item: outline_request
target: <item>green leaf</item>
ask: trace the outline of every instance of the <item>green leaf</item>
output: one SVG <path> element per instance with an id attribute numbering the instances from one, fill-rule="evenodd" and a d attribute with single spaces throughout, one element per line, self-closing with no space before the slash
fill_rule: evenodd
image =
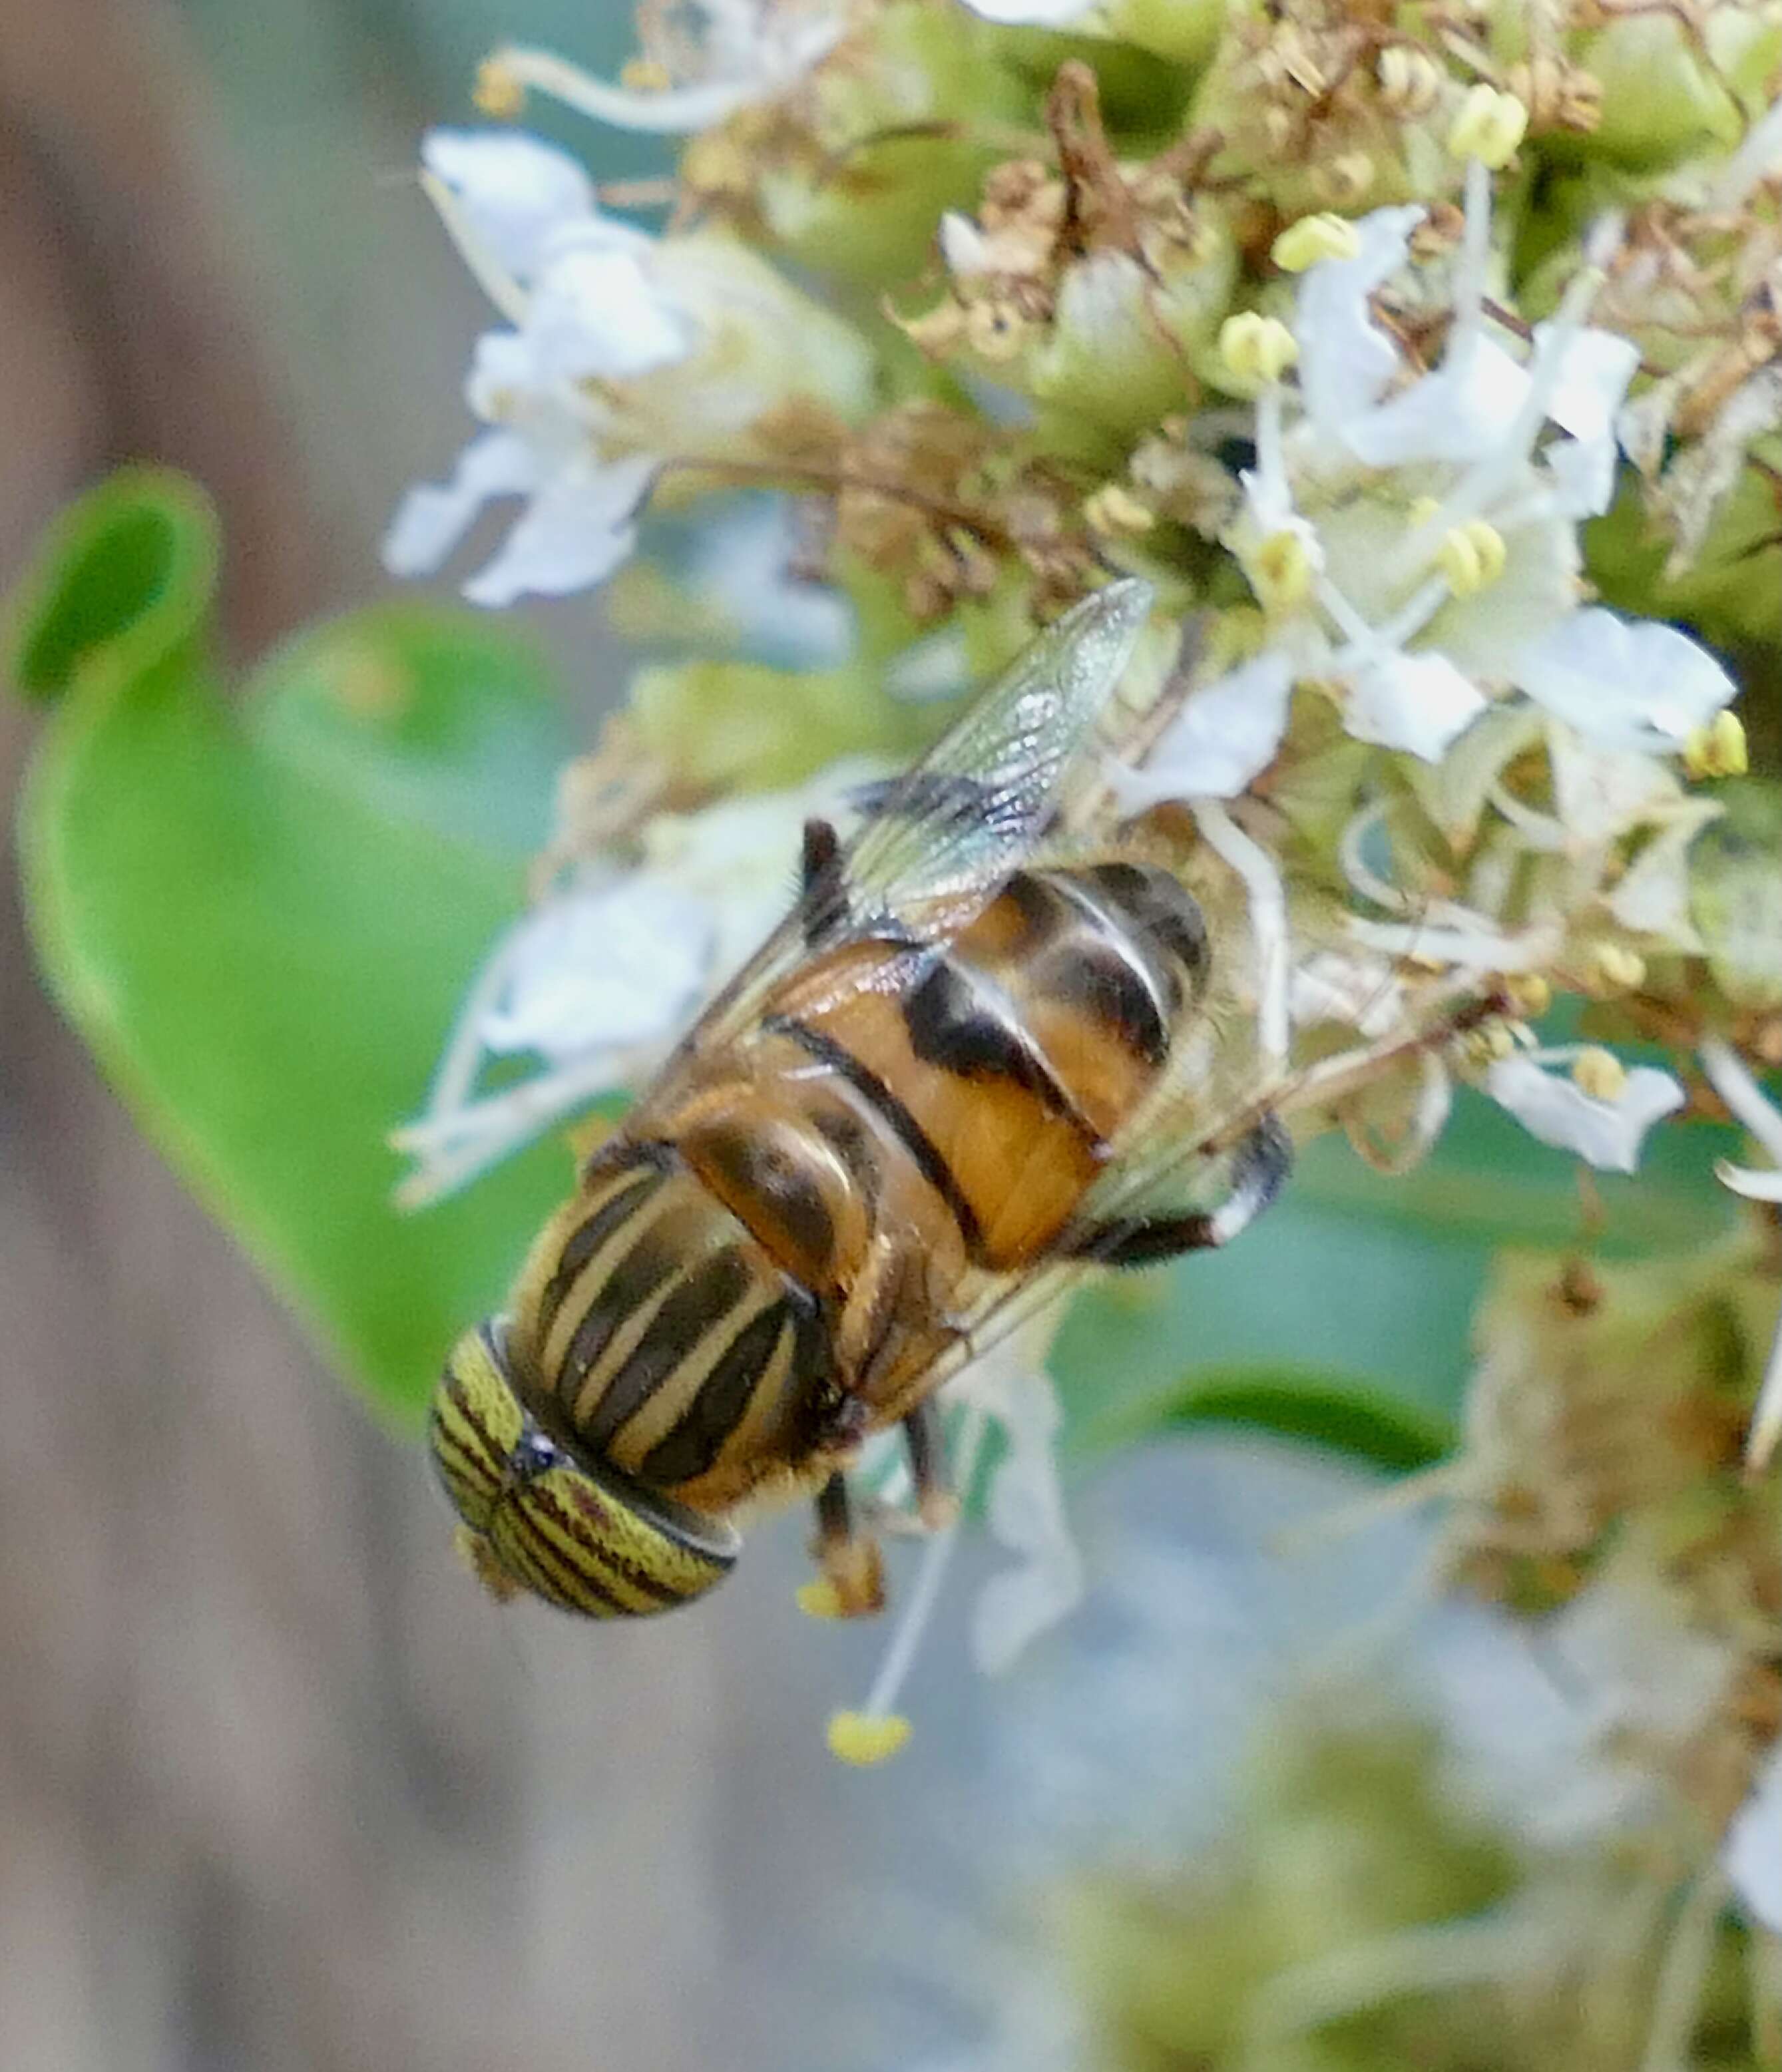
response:
<path id="1" fill-rule="evenodd" d="M 1138 1442 L 1163 1433 L 1211 1424 L 1234 1424 L 1314 1443 L 1393 1471 L 1412 1471 L 1440 1461 L 1452 1449 L 1457 1433 L 1451 1421 L 1390 1394 L 1358 1375 L 1282 1367 L 1236 1366 L 1191 1372 L 1175 1386 L 1129 1404 L 1079 1435 L 1080 1450 L 1092 1454 Z"/>
<path id="2" fill-rule="evenodd" d="M 493 1305 L 543 1212 L 568 1182 L 566 1154 L 543 1148 L 441 1210 L 405 1219 L 389 1206 L 400 1165 L 385 1136 L 418 1107 L 462 990 L 491 939 L 512 914 L 564 744 L 533 658 L 485 621 L 411 606 L 361 613 L 318 629 L 280 652 L 233 704 L 222 698 L 212 656 L 216 524 L 200 493 L 175 475 L 134 470 L 98 487 L 64 516 L 10 608 L 8 649 L 19 687 L 53 705 L 30 771 L 18 830 L 28 913 L 42 966 L 55 994 L 147 1133 L 278 1287 L 332 1358 L 392 1416 L 417 1413 L 455 1332 Z"/>

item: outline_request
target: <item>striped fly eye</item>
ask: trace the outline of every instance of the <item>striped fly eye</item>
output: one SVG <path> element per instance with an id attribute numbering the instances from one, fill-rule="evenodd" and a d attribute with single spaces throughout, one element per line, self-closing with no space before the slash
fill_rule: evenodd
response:
<path id="1" fill-rule="evenodd" d="M 523 1475 L 496 1510 L 488 1527 L 490 1549 L 503 1570 L 525 1587 L 566 1610 L 599 1618 L 652 1614 L 702 1595 L 724 1577 L 733 1565 L 739 1543 L 730 1528 L 652 1493 L 629 1486 L 615 1476 L 595 1478 L 558 1455 L 553 1464 Z"/>
<path id="2" fill-rule="evenodd" d="M 509 1462 L 525 1430 L 525 1415 L 506 1377 L 491 1326 L 486 1325 L 464 1334 L 451 1350 L 434 1396 L 430 1414 L 429 1444 L 434 1465 L 455 1507 L 465 1524 L 475 1532 L 486 1532 L 496 1503 L 509 1483 Z"/>

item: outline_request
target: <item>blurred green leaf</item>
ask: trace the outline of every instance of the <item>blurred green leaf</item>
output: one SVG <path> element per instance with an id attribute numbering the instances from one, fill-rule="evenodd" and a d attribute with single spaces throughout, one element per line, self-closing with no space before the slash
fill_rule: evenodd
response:
<path id="1" fill-rule="evenodd" d="M 1451 1452 L 1456 1434 L 1452 1422 L 1388 1393 L 1360 1375 L 1286 1368 L 1238 1367 L 1203 1370 L 1150 1398 L 1130 1403 L 1077 1434 L 1078 1446 L 1086 1453 L 1099 1453 L 1173 1430 L 1211 1424 L 1237 1424 L 1283 1437 L 1306 1440 L 1391 1470 L 1409 1471 L 1431 1465 Z"/>
<path id="2" fill-rule="evenodd" d="M 290 1301 L 331 1355 L 393 1416 L 417 1413 L 455 1331 L 493 1305 L 544 1210 L 567 1182 L 566 1154 L 545 1146 L 439 1211 L 404 1219 L 389 1203 L 400 1166 L 385 1135 L 418 1106 L 460 993 L 492 938 L 513 911 L 563 745 L 535 660 L 485 620 L 411 606 L 364 612 L 311 631 L 276 656 L 235 704 L 222 699 L 211 652 L 216 535 L 208 504 L 179 477 L 133 470 L 98 487 L 64 516 L 10 609 L 11 673 L 25 693 L 54 705 L 30 771 L 18 830 L 28 911 L 41 963 L 58 998 L 147 1133 Z"/>
<path id="3" fill-rule="evenodd" d="M 1191 1256 L 1150 1273 L 1110 1279 L 1080 1297 L 1060 1329 L 1051 1365 L 1064 1403 L 1069 1450 L 1088 1456 L 1162 1429 L 1199 1421 L 1239 1422 L 1336 1447 L 1393 1467 L 1420 1466 L 1446 1450 L 1471 1362 L 1470 1321 L 1490 1263 L 1492 1246 L 1476 1235 L 1434 1244 L 1410 1225 L 1335 1214 L 1303 1193 L 1290 1194 L 1228 1251 Z"/>

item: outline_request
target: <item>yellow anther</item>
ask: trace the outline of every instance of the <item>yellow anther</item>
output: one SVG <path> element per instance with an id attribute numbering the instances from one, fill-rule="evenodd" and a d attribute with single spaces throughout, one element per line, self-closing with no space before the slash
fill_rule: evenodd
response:
<path id="1" fill-rule="evenodd" d="M 1106 537 L 1134 537 L 1152 529 L 1157 523 L 1156 512 L 1120 483 L 1109 482 L 1086 499 L 1083 511 L 1091 528 Z"/>
<path id="2" fill-rule="evenodd" d="M 1243 558 L 1244 570 L 1261 605 L 1271 615 L 1292 611 L 1307 601 L 1311 593 L 1314 570 L 1304 540 L 1298 532 L 1286 528 L 1263 538 Z"/>
<path id="3" fill-rule="evenodd" d="M 1746 734 L 1739 718 L 1731 709 L 1724 709 L 1709 725 L 1693 730 L 1685 745 L 1684 760 L 1689 775 L 1698 779 L 1743 775 L 1750 767 Z"/>
<path id="4" fill-rule="evenodd" d="M 1476 158 L 1491 170 L 1502 169 L 1513 155 L 1526 132 L 1529 118 L 1527 106 L 1516 97 L 1480 83 L 1467 92 L 1447 135 L 1447 147 L 1451 154 L 1460 158 Z"/>
<path id="5" fill-rule="evenodd" d="M 1322 212 L 1302 217 L 1280 232 L 1272 244 L 1271 256 L 1276 265 L 1286 273 L 1298 274 L 1323 260 L 1352 260 L 1360 250 L 1360 236 L 1352 223 L 1333 213 Z"/>
<path id="6" fill-rule="evenodd" d="M 1279 319 L 1253 311 L 1243 311 L 1225 319 L 1218 337 L 1220 358 L 1228 372 L 1242 381 L 1266 385 L 1276 382 L 1297 360 L 1299 349 L 1290 328 Z"/>
<path id="7" fill-rule="evenodd" d="M 1523 1017 L 1537 1018 L 1545 1013 L 1552 1004 L 1552 991 L 1549 983 L 1542 975 L 1530 972 L 1512 975 L 1504 981 L 1504 991 L 1510 1002 Z"/>
<path id="8" fill-rule="evenodd" d="M 1648 972 L 1645 960 L 1640 954 L 1619 942 L 1606 941 L 1595 944 L 1590 955 L 1590 972 L 1596 991 L 1617 993 L 1633 990 L 1643 983 Z"/>
<path id="9" fill-rule="evenodd" d="M 1590 1046 L 1580 1052 L 1572 1064 L 1571 1075 L 1574 1083 L 1589 1098 L 1607 1103 L 1617 1102 L 1627 1089 L 1628 1076 L 1625 1068 L 1612 1054 L 1600 1046 Z"/>
<path id="10" fill-rule="evenodd" d="M 525 88 L 505 59 L 498 53 L 485 58 L 478 68 L 471 97 L 475 108 L 493 120 L 512 121 L 521 115 L 525 104 Z"/>
<path id="11" fill-rule="evenodd" d="M 897 1714 L 874 1714 L 845 1710 L 833 1714 L 827 1725 L 826 1737 L 830 1752 L 841 1762 L 860 1767 L 879 1764 L 899 1753 L 909 1738 L 912 1725 L 907 1717 Z"/>
<path id="12" fill-rule="evenodd" d="M 673 85 L 673 78 L 665 65 L 657 60 L 637 56 L 623 64 L 619 75 L 620 83 L 629 92 L 648 94 L 666 91 Z"/>
<path id="13" fill-rule="evenodd" d="M 821 1619 L 841 1619 L 847 1614 L 840 1594 L 833 1581 L 826 1577 L 820 1577 L 804 1584 L 796 1591 L 796 1601 L 798 1609 L 808 1616 Z"/>
<path id="14" fill-rule="evenodd" d="M 1425 494 L 1416 498 L 1409 507 L 1406 514 L 1408 524 L 1414 528 L 1421 525 L 1436 515 L 1441 508 L 1440 499 Z"/>
<path id="15" fill-rule="evenodd" d="M 1501 1018 L 1486 1021 L 1462 1039 L 1462 1053 L 1476 1067 L 1483 1067 L 1513 1054 L 1518 1047 L 1512 1025 Z"/>
<path id="16" fill-rule="evenodd" d="M 1503 574 L 1508 553 L 1501 535 L 1485 520 L 1475 519 L 1449 531 L 1436 555 L 1436 564 L 1456 597 L 1470 597 L 1490 586 Z"/>
<path id="17" fill-rule="evenodd" d="M 1381 52 L 1376 67 L 1376 76 L 1383 100 L 1398 114 L 1416 117 L 1429 113 L 1439 94 L 1443 76 L 1441 67 L 1426 52 L 1408 45 L 1392 45 Z"/>

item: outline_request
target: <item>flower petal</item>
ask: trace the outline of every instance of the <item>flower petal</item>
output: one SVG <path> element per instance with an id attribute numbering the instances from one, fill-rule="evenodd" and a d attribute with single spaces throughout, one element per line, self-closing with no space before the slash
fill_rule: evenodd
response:
<path id="1" fill-rule="evenodd" d="M 1611 439 L 1616 417 L 1640 360 L 1639 348 L 1632 340 L 1599 329 L 1584 327 L 1571 331 L 1562 346 L 1560 361 L 1547 401 L 1547 414 L 1554 423 L 1579 441 Z M 1533 338 L 1537 356 L 1541 353 L 1554 328 L 1549 323 L 1534 327 Z"/>
<path id="2" fill-rule="evenodd" d="M 681 360 L 691 351 L 698 335 L 693 324 L 662 291 L 640 253 L 595 240 L 578 240 L 557 244 L 536 288 L 525 320 L 525 335 L 533 356 L 533 379 L 544 381 L 632 378 Z"/>
<path id="3" fill-rule="evenodd" d="M 1636 1169 L 1644 1137 L 1654 1123 L 1684 1104 L 1685 1092 L 1670 1075 L 1652 1067 L 1636 1067 L 1628 1074 L 1626 1087 L 1612 1103 L 1588 1096 L 1569 1076 L 1548 1071 L 1529 1056 L 1517 1054 L 1495 1061 L 1487 1075 L 1486 1090 L 1541 1142 L 1576 1154 L 1599 1170 L 1632 1174 Z"/>
<path id="4" fill-rule="evenodd" d="M 1756 1788 L 1735 1818 L 1728 1832 L 1724 1858 L 1726 1870 L 1751 1918 L 1773 1933 L 1782 1934 L 1782 1747 L 1773 1750 Z"/>
<path id="5" fill-rule="evenodd" d="M 407 491 L 388 528 L 382 545 L 382 563 L 389 574 L 412 578 L 436 569 L 471 526 L 485 502 L 500 495 L 529 494 L 540 479 L 537 463 L 526 442 L 513 432 L 499 429 L 482 434 L 463 450 L 450 482 L 443 485 L 422 484 Z"/>
<path id="6" fill-rule="evenodd" d="M 1352 668 L 1348 674 L 1344 726 L 1353 738 L 1416 754 L 1426 762 L 1436 762 L 1488 703 L 1478 689 L 1442 655 L 1434 652 L 1411 654 L 1387 652 Z"/>
<path id="7" fill-rule="evenodd" d="M 567 154 L 524 134 L 507 130 L 481 132 L 438 129 L 429 132 L 422 146 L 422 166 L 451 191 L 470 228 L 501 266 L 523 284 L 532 278 L 547 237 L 566 224 L 592 218 L 597 212 L 594 185 L 582 166 Z"/>
<path id="8" fill-rule="evenodd" d="M 1368 299 L 1408 258 L 1410 234 L 1426 214 L 1420 207 L 1377 209 L 1355 224 L 1360 246 L 1352 258 L 1324 260 L 1309 269 L 1301 279 L 1297 297 L 1295 331 L 1300 346 L 1299 379 L 1308 412 L 1325 436 L 1345 440 L 1347 426 L 1373 407 L 1401 364 L 1397 347 L 1372 321 Z"/>
<path id="9" fill-rule="evenodd" d="M 483 1019 L 480 1033 L 486 1048 L 497 1053 L 534 1050 L 555 1063 L 602 1047 L 627 1047 L 672 1036 L 698 998 L 708 972 L 717 931 L 707 902 L 640 870 L 593 889 L 571 892 L 538 908 L 520 923 L 512 964 L 500 997 Z"/>
<path id="10" fill-rule="evenodd" d="M 972 1628 L 974 1658 L 985 1673 L 998 1674 L 1008 1668 L 1035 1638 L 1068 1614 L 1080 1599 L 1084 1587 L 1083 1563 L 1068 1527 L 1054 1448 L 1061 1416 L 1052 1384 L 1042 1368 L 1006 1380 L 994 1410 L 1009 1448 L 994 1470 L 988 1494 L 987 1523 L 997 1542 L 1019 1557 L 1019 1565 L 1002 1571 L 985 1585 L 974 1606 Z"/>
<path id="11" fill-rule="evenodd" d="M 1596 742 L 1634 749 L 1673 750 L 1733 701 L 1738 692 L 1726 672 L 1706 649 L 1673 627 L 1654 621 L 1623 619 L 1607 609 L 1590 606 L 1572 613 L 1529 649 L 1522 659 L 1518 675 L 1522 689 L 1545 707 Z"/>
<path id="12" fill-rule="evenodd" d="M 1058 28 L 1071 24 L 1089 12 L 1097 0 L 965 0 L 965 4 L 982 18 L 998 24 L 1029 26 L 1044 28 Z"/>
<path id="13" fill-rule="evenodd" d="M 1524 369 L 1495 343 L 1475 333 L 1462 341 L 1439 367 L 1376 409 L 1352 413 L 1339 434 L 1357 458 L 1373 467 L 1421 462 L 1467 462 L 1496 452 L 1528 390 L 1529 376 Z"/>
<path id="14" fill-rule="evenodd" d="M 463 587 L 463 594 L 471 602 L 487 606 L 505 606 L 525 594 L 561 595 L 598 583 L 629 556 L 636 544 L 635 516 L 658 466 L 652 456 L 643 455 L 603 466 L 590 461 L 564 467 L 541 486 L 493 559 Z"/>
<path id="15" fill-rule="evenodd" d="M 1286 729 L 1294 671 L 1286 656 L 1270 651 L 1192 693 L 1140 769 L 1110 768 L 1105 775 L 1121 808 L 1136 813 L 1162 800 L 1197 797 L 1226 798 L 1239 794 L 1274 758 Z"/>

